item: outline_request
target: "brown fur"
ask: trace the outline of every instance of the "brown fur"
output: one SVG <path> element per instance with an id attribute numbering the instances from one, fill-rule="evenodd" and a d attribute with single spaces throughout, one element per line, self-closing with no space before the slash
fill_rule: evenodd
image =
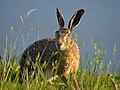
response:
<path id="1" fill-rule="evenodd" d="M 79 62 L 80 60 L 80 56 L 78 48 L 76 44 L 77 43 L 73 43 L 70 48 L 68 48 L 65 52 L 61 52 L 63 58 L 64 59 L 60 60 L 60 64 L 58 69 L 58 73 L 57 74 L 61 76 L 65 83 L 67 80 L 69 75 L 72 74 L 73 79 L 75 84 L 75 87 L 78 88 L 78 84 L 76 78 L 76 74 L 78 67 Z"/>

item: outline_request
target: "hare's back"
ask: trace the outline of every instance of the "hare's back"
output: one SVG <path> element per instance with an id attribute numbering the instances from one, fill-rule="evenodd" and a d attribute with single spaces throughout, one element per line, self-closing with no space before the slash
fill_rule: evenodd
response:
<path id="1" fill-rule="evenodd" d="M 35 64 L 36 61 L 36 57 L 37 59 L 38 55 L 41 60 L 40 61 L 41 63 L 45 61 L 45 60 L 49 60 L 52 61 L 49 59 L 55 60 L 56 58 L 54 54 L 55 53 L 57 52 L 57 49 L 55 45 L 55 39 L 45 39 L 37 41 L 32 44 L 27 48 L 26 49 L 23 53 L 22 57 L 21 58 L 21 63 L 23 63 L 23 64 L 27 61 L 25 60 L 31 59 Z"/>

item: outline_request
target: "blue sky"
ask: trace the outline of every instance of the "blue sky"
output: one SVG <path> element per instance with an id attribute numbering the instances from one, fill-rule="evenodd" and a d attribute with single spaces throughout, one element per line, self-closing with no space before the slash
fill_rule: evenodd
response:
<path id="1" fill-rule="evenodd" d="M 66 25 L 66 27 L 69 21 L 69 20 L 76 10 L 83 8 L 85 9 L 85 14 L 84 14 L 80 23 L 75 29 L 74 34 L 77 34 L 79 42 L 79 48 L 84 41 L 85 45 L 86 45 L 85 50 L 88 51 L 89 55 L 91 55 L 91 47 L 92 49 L 90 42 L 90 35 L 92 35 L 96 43 L 101 42 L 102 42 L 103 46 L 103 50 L 107 51 L 106 59 L 105 63 L 107 64 L 110 59 L 111 61 L 112 57 L 112 49 L 114 44 L 118 45 L 117 46 L 117 52 L 116 63 L 120 62 L 120 12 L 120 0 L 93 0 L 58 0 L 60 1 L 54 0 L 49 1 L 45 0 L 1 0 L 0 5 L 0 32 L 1 30 L 0 37 L 0 43 L 1 41 L 0 48 L 0 54 L 2 54 L 5 40 L 5 36 L 8 35 L 8 45 L 9 47 L 12 41 L 13 43 L 21 27 L 21 23 L 20 16 L 24 17 L 25 16 L 26 16 L 29 11 L 30 10 L 37 9 L 29 15 L 26 19 L 24 23 L 24 25 L 22 29 L 22 34 L 21 34 L 17 43 L 17 48 L 21 48 L 24 45 L 26 47 L 30 44 L 39 39 L 48 38 L 54 38 L 54 31 L 58 28 L 58 24 L 56 18 L 55 12 L 56 8 L 59 8 L 65 17 Z M 31 29 L 32 30 L 33 30 L 32 34 L 30 36 L 29 40 L 27 39 L 26 38 Z M 14 27 L 14 31 L 10 34 L 10 27 Z"/>

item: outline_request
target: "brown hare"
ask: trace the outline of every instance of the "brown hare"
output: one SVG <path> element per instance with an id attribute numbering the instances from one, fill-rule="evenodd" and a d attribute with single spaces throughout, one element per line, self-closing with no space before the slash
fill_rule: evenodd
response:
<path id="1" fill-rule="evenodd" d="M 22 79 L 24 70 L 28 69 L 28 75 L 32 73 L 34 70 L 32 63 L 36 63 L 37 62 L 36 59 L 38 56 L 39 54 L 39 61 L 38 63 L 39 67 L 43 65 L 45 62 L 46 66 L 43 71 L 46 73 L 48 73 L 48 77 L 50 74 L 49 75 L 50 71 L 52 74 L 53 62 L 55 66 L 55 63 L 58 62 L 58 66 L 56 74 L 57 75 L 66 83 L 67 80 L 69 75 L 71 75 L 73 79 L 74 83 L 74 87 L 77 89 L 79 89 L 79 87 L 76 78 L 76 74 L 78 67 L 80 59 L 80 55 L 78 47 L 76 43 L 72 38 L 72 33 L 74 29 L 75 26 L 79 23 L 81 18 L 84 13 L 84 9 L 81 9 L 76 12 L 75 13 L 70 20 L 68 26 L 68 28 L 64 28 L 64 18 L 61 12 L 60 12 L 57 7 L 57 13 L 56 11 L 57 18 L 59 25 L 59 31 L 58 29 L 55 33 L 55 38 L 51 39 L 45 39 L 37 41 L 31 45 L 27 48 L 26 49 L 23 53 L 21 57 L 20 64 L 20 76 Z M 31 61 L 30 62 L 28 66 L 27 61 Z"/>

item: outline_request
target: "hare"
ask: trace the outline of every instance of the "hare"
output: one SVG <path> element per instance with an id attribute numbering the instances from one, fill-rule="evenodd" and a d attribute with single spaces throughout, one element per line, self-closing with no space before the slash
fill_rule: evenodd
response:
<path id="1" fill-rule="evenodd" d="M 23 72 L 26 68 L 28 70 L 28 74 L 32 74 L 30 73 L 34 71 L 32 64 L 37 62 L 36 59 L 38 56 L 39 53 L 39 61 L 38 63 L 39 67 L 43 64 L 45 63 L 46 65 L 45 69 L 44 67 L 44 72 L 49 74 L 48 75 L 48 76 L 50 75 L 49 72 L 52 72 L 53 64 L 54 63 L 58 62 L 58 66 L 56 74 L 57 75 L 66 83 L 69 75 L 73 75 L 72 76 L 74 83 L 74 87 L 77 89 L 79 89 L 78 83 L 76 79 L 76 74 L 78 67 L 80 59 L 80 53 L 78 47 L 78 46 L 75 41 L 73 41 L 72 37 L 72 33 L 74 29 L 75 26 L 79 23 L 81 18 L 84 13 L 85 10 L 83 9 L 81 9 L 76 12 L 75 13 L 70 20 L 68 26 L 68 28 L 64 28 L 64 18 L 61 12 L 60 12 L 57 7 L 56 12 L 57 18 L 59 25 L 59 31 L 58 29 L 55 33 L 55 38 L 51 39 L 49 39 L 49 38 L 37 41 L 31 45 L 27 48 L 26 49 L 23 53 L 21 57 L 20 68 L 20 75 L 21 79 L 23 76 Z M 30 65 L 27 64 L 27 61 L 30 61 Z"/>

